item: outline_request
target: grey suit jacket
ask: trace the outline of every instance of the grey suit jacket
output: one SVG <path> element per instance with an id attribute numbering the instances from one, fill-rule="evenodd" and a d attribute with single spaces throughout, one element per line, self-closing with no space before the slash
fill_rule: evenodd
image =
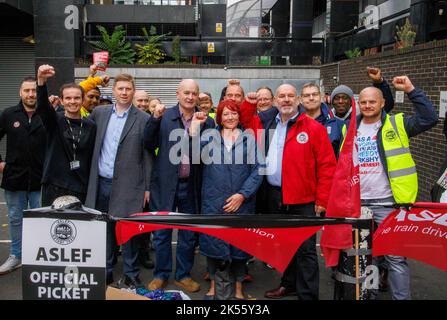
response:
<path id="1" fill-rule="evenodd" d="M 143 148 L 143 138 L 145 126 L 151 116 L 139 110 L 135 106 L 131 106 L 126 122 L 121 135 L 114 166 L 114 172 L 108 213 L 113 216 L 120 217 L 126 217 L 133 213 L 143 212 L 144 192 L 149 190 L 151 170 L 152 170 L 152 156 L 148 151 Z M 92 208 L 96 208 L 96 204 L 98 189 L 98 171 L 99 159 L 104 138 L 112 111 L 112 105 L 96 107 L 90 116 L 97 126 L 96 136 L 87 194 L 86 206 Z"/>

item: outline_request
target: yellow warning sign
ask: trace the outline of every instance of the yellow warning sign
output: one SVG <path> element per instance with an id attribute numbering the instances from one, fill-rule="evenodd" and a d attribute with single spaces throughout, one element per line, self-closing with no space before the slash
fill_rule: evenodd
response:
<path id="1" fill-rule="evenodd" d="M 215 51 L 215 47 L 214 42 L 208 42 L 207 46 L 208 50 L 208 53 L 214 53 Z"/>
<path id="2" fill-rule="evenodd" d="M 216 33 L 222 33 L 223 31 L 223 27 L 222 23 L 216 23 Z"/>

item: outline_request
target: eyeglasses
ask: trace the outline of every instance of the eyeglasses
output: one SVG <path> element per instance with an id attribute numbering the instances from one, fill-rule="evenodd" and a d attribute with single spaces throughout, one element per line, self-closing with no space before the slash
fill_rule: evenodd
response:
<path id="1" fill-rule="evenodd" d="M 302 94 L 303 99 L 304 98 L 308 98 L 312 96 L 313 97 L 319 97 L 320 95 L 320 93 L 318 92 L 313 92 L 315 93 Z"/>

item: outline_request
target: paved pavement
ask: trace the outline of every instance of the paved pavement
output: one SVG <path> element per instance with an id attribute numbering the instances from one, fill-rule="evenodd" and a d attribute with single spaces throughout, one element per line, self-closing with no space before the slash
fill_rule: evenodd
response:
<path id="1" fill-rule="evenodd" d="M 447 299 L 447 273 L 425 264 L 410 259 L 412 296 L 416 300 L 443 300 Z M 259 300 L 265 299 L 264 292 L 269 289 L 275 288 L 279 283 L 280 275 L 277 271 L 267 268 L 262 261 L 257 260 L 249 265 L 249 271 L 255 280 L 251 283 L 244 285 L 244 289 L 247 294 Z M 21 269 L 0 277 L 0 300 L 22 300 L 21 278 L 22 274 Z M 7 213 L 3 192 L 0 192 L 0 263 L 3 263 L 8 256 L 9 252 L 9 244 L 7 241 L 9 237 Z M 198 293 L 189 294 L 190 298 L 194 300 L 201 300 L 208 289 L 209 283 L 203 279 L 203 275 L 206 269 L 206 261 L 201 255 L 197 254 L 195 265 L 192 275 L 194 279 L 198 280 L 202 288 Z M 330 271 L 324 267 L 324 261 L 320 256 L 320 300 L 331 300 L 333 296 L 333 281 L 330 277 Z M 152 278 L 152 271 L 141 268 L 140 278 L 144 283 L 148 283 Z M 119 278 L 121 270 L 121 259 L 119 259 L 115 272 L 115 279 Z M 381 300 L 386 300 L 390 299 L 389 293 L 381 293 L 378 298 Z M 167 289 L 178 290 L 171 279 Z M 294 297 L 286 297 L 287 301 L 297 299 Z"/>

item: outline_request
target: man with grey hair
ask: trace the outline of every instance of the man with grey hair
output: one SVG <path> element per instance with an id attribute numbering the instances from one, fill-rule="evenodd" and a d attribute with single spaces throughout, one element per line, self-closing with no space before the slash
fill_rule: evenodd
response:
<path id="1" fill-rule="evenodd" d="M 150 187 L 151 195 L 149 207 L 153 211 L 167 211 L 191 214 L 196 214 L 200 213 L 201 175 L 201 165 L 192 164 L 191 155 L 185 154 L 180 155 L 180 163 L 176 163 L 170 158 L 171 150 L 178 142 L 170 139 L 171 131 L 180 130 L 183 136 L 189 137 L 189 131 L 194 113 L 200 111 L 197 107 L 199 95 L 199 87 L 195 80 L 185 79 L 180 82 L 176 92 L 179 104 L 167 110 L 164 105 L 158 104 L 145 129 L 144 145 L 150 152 L 154 152 L 158 147 L 158 154 L 156 158 Z M 200 285 L 191 278 L 191 270 L 193 266 L 196 237 L 194 232 L 186 230 L 178 230 L 176 261 L 175 284 L 189 292 L 195 292 L 200 290 Z M 157 290 L 165 287 L 172 271 L 172 229 L 167 229 L 155 231 L 153 241 L 156 254 L 156 261 L 153 280 L 148 285 L 149 290 Z M 201 129 L 214 128 L 215 124 L 213 118 L 207 117 L 205 123 L 201 125 Z"/>
<path id="2" fill-rule="evenodd" d="M 264 129 L 266 161 L 266 175 L 260 191 L 266 196 L 266 206 L 262 213 L 276 213 L 312 216 L 321 214 L 326 208 L 333 175 L 335 171 L 336 161 L 328 136 L 324 127 L 304 113 L 298 111 L 298 98 L 296 88 L 290 84 L 284 84 L 278 87 L 275 97 L 276 108 L 272 108 L 256 115 L 256 97 L 248 104 L 241 114 L 241 122 L 246 129 L 252 129 L 256 135 Z M 276 299 L 296 294 L 299 300 L 317 300 L 319 296 L 319 274 L 318 259 L 316 253 L 316 237 L 312 236 L 301 245 L 283 275 L 280 287 L 265 292 L 265 297 Z M 248 94 L 248 101 L 252 95 Z M 269 134 L 272 130 L 273 135 Z"/>

